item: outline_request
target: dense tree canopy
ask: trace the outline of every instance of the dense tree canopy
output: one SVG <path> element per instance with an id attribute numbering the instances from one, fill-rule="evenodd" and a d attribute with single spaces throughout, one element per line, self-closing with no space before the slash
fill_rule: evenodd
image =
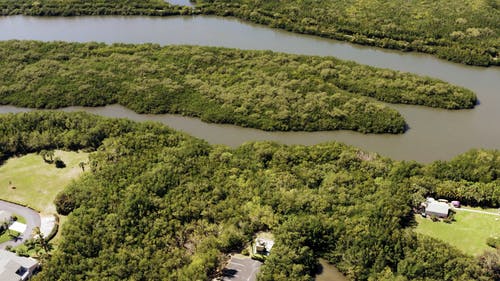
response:
<path id="1" fill-rule="evenodd" d="M 261 271 L 260 280 L 311 280 L 319 256 L 334 262 L 339 269 L 354 280 L 494 280 L 493 269 L 439 241 L 415 235 L 411 229 L 413 218 L 411 208 L 433 190 L 424 184 L 416 184 L 416 180 L 426 177 L 438 184 L 451 180 L 476 182 L 492 173 L 480 167 L 492 164 L 476 158 L 496 158 L 498 151 L 473 151 L 447 163 L 441 162 L 425 166 L 412 162 L 397 162 L 338 143 L 331 143 L 312 146 L 286 146 L 268 142 L 248 143 L 235 149 L 222 146 L 214 146 L 154 123 L 136 123 L 124 120 L 103 118 L 83 113 L 47 112 L 0 115 L 0 151 L 5 157 L 45 149 L 58 148 L 95 150 L 90 157 L 90 172 L 59 195 L 56 200 L 57 209 L 71 214 L 63 227 L 61 243 L 36 280 L 205 280 L 218 273 L 226 253 L 240 249 L 256 231 L 271 230 L 276 236 L 275 247 Z M 455 179 L 443 176 L 462 158 L 472 159 L 475 164 L 464 169 L 481 170 Z M 438 173 L 432 165 L 440 166 Z"/>
<path id="2" fill-rule="evenodd" d="M 312 34 L 362 44 L 409 51 L 417 51 L 434 54 L 441 58 L 461 63 L 477 65 L 500 65 L 500 2 L 496 0 L 455 0 L 451 2 L 446 0 L 298 0 L 267 1 L 263 0 L 199 0 L 205 4 L 202 9 L 206 13 L 213 13 L 226 16 L 234 16 L 256 22 L 301 33 Z"/>
<path id="3" fill-rule="evenodd" d="M 0 15 L 16 15 L 20 14 L 38 16 L 69 16 L 92 15 L 138 15 L 161 16 L 188 14 L 192 13 L 191 9 L 170 5 L 166 1 L 160 0 L 93 0 L 89 1 L 85 0 L 67 0 L 63 1 L 53 0 L 0 0 Z"/>
<path id="4" fill-rule="evenodd" d="M 345 129 L 374 133 L 402 133 L 405 129 L 404 119 L 397 111 L 375 100 L 393 103 L 414 104 L 453 109 L 474 107 L 477 97 L 469 90 L 449 84 L 439 80 L 385 69 L 381 69 L 326 57 L 292 55 L 267 51 L 248 51 L 208 47 L 141 45 L 78 43 L 19 41 L 0 42 L 0 103 L 37 108 L 55 108 L 73 105 L 94 106 L 119 103 L 141 113 L 178 113 L 199 117 L 209 122 L 228 123 L 268 130 L 326 130 Z"/>

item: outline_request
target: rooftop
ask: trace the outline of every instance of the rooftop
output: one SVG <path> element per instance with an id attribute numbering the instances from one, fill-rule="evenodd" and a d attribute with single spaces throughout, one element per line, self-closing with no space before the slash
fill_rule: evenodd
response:
<path id="1" fill-rule="evenodd" d="M 450 208 L 448 204 L 443 202 L 433 201 L 431 202 L 429 202 L 427 207 L 426 208 L 426 212 L 429 212 L 443 214 L 448 214 Z"/>
<path id="2" fill-rule="evenodd" d="M 25 280 L 25 276 L 29 269 L 37 268 L 38 263 L 35 259 L 22 257 L 18 256 L 11 252 L 4 250 L 0 250 L 0 280 L 5 281 L 14 281 Z"/>

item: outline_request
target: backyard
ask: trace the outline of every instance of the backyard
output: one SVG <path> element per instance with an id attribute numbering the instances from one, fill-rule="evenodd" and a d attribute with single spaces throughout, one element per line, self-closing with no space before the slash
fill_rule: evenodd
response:
<path id="1" fill-rule="evenodd" d="M 58 157 L 65 163 L 66 167 L 62 168 L 56 168 L 54 164 L 50 164 L 45 162 L 39 154 L 30 154 L 20 157 L 8 159 L 4 164 L 0 166 L 0 199 L 1 199 L 28 206 L 44 214 L 51 214 L 56 212 L 53 202 L 56 195 L 73 180 L 79 177 L 82 173 L 81 162 L 87 162 L 88 158 L 88 153 L 82 153 L 61 151 L 56 150 L 54 157 Z"/>
<path id="2" fill-rule="evenodd" d="M 449 224 L 441 221 L 435 222 L 429 219 L 425 219 L 418 215 L 415 217 L 418 224 L 416 232 L 444 241 L 457 248 L 465 253 L 476 256 L 482 254 L 486 249 L 491 249 L 486 243 L 487 238 L 500 236 L 500 216 L 470 212 L 459 210 L 455 215 L 455 221 Z"/>

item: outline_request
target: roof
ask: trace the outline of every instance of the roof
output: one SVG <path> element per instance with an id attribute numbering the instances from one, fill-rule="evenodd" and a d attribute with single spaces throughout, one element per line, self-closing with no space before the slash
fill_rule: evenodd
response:
<path id="1" fill-rule="evenodd" d="M 21 257 L 11 252 L 4 250 L 0 250 L 0 280 L 5 281 L 16 281 L 21 280 L 21 276 L 17 273 L 20 268 L 23 267 L 27 269 L 32 269 L 37 266 L 38 266 L 38 262 L 34 259 L 30 258 Z"/>
<path id="2" fill-rule="evenodd" d="M 448 204 L 441 202 L 434 201 L 430 202 L 425 210 L 426 212 L 430 212 L 440 214 L 448 215 L 449 210 L 450 208 L 448 205 Z"/>
<path id="3" fill-rule="evenodd" d="M 0 280 L 5 281 L 16 281 L 21 280 L 21 275 L 20 277 L 17 273 L 16 275 L 17 270 L 22 266 L 10 259 L 0 259 Z"/>
<path id="4" fill-rule="evenodd" d="M 0 271 L 0 280 L 5 281 L 17 281 L 21 280 L 21 276 L 17 275 L 15 272 L 5 271 Z"/>

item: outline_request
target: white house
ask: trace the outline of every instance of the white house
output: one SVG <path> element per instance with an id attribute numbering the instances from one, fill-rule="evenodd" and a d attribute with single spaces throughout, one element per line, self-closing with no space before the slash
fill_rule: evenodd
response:
<path id="1" fill-rule="evenodd" d="M 32 276 L 34 272 L 39 266 L 38 262 L 35 259 L 22 257 L 18 256 L 14 253 L 4 250 L 0 250 L 0 280 L 5 281 L 26 281 Z"/>
<path id="2" fill-rule="evenodd" d="M 433 200 L 428 200 L 425 209 L 425 214 L 428 216 L 435 216 L 441 218 L 445 218 L 449 216 L 450 206 L 446 203 Z"/>

